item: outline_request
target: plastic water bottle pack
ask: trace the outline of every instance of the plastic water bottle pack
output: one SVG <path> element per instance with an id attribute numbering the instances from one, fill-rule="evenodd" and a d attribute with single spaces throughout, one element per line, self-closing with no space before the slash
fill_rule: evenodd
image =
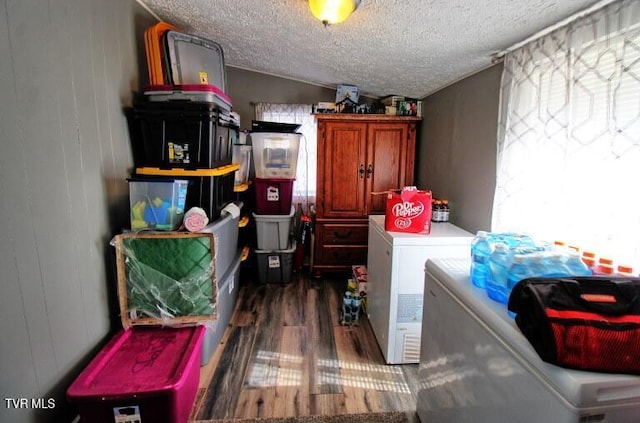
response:
<path id="1" fill-rule="evenodd" d="M 589 276 L 591 272 L 581 258 L 580 254 L 574 251 L 554 248 L 552 244 L 536 242 L 530 236 L 513 233 L 494 233 L 479 231 L 471 244 L 471 254 L 472 262 L 470 272 L 471 282 L 477 287 L 486 289 L 488 296 L 495 301 L 507 304 L 512 288 L 521 280 L 532 277 L 552 277 Z"/>

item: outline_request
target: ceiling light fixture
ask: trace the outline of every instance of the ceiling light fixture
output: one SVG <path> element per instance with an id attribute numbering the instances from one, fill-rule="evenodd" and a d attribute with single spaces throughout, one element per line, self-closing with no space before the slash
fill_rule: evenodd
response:
<path id="1" fill-rule="evenodd" d="M 342 22 L 348 18 L 353 13 L 360 3 L 360 0 L 309 0 L 309 6 L 313 15 L 318 19 L 326 26 Z"/>

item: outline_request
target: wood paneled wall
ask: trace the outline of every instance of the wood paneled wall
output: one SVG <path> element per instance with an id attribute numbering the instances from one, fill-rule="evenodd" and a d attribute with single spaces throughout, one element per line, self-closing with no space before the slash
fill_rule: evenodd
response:
<path id="1" fill-rule="evenodd" d="M 114 309 L 111 236 L 128 223 L 128 189 L 126 179 L 132 164 L 127 125 L 121 108 L 131 103 L 132 91 L 138 90 L 140 71 L 145 66 L 141 40 L 143 30 L 155 21 L 133 0 L 1 0 L 0 5 L 0 209 L 0 268 L 1 273 L 0 312 L 0 421 L 65 421 L 70 412 L 64 394 L 68 385 L 101 345 L 117 322 Z M 54 410 L 8 409 L 4 398 L 55 398 Z"/>

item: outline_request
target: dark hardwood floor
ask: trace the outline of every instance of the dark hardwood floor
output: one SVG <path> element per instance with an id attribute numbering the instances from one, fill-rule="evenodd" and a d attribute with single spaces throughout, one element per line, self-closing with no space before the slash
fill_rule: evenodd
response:
<path id="1" fill-rule="evenodd" d="M 337 278 L 311 279 L 305 272 L 294 275 L 291 283 L 286 285 L 262 285 L 252 282 L 243 282 L 234 314 L 220 345 L 207 365 L 201 369 L 200 387 L 192 415 L 193 420 L 201 420 L 258 417 L 291 417 L 313 415 L 330 415 L 386 411 L 405 411 L 412 421 L 418 421 L 415 415 L 418 365 L 386 365 L 367 319 L 363 317 L 358 326 L 344 326 L 340 324 L 341 300 L 347 282 L 346 277 Z"/>

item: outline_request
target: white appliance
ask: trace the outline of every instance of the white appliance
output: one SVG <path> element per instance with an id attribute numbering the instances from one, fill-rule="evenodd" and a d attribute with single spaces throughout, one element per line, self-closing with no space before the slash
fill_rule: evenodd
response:
<path id="1" fill-rule="evenodd" d="M 439 257 L 466 257 L 470 255 L 470 243 L 474 235 L 449 223 L 432 223 L 430 235 L 384 231 L 384 215 L 369 215 L 369 224 L 367 271 L 368 275 L 367 292 L 367 311 L 370 323 L 387 363 L 392 364 L 418 363 L 420 358 L 420 343 L 423 308 L 424 267 L 427 259 Z"/>
<path id="2" fill-rule="evenodd" d="M 484 291 L 473 286 L 469 279 L 470 259 L 437 259 L 427 261 L 425 279 L 425 300 L 417 407 L 418 416 L 422 422 L 454 423 L 536 422 L 571 423 L 628 423 L 640 421 L 640 376 L 589 372 L 567 369 L 543 362 L 520 331 L 504 305 L 490 300 Z"/>

